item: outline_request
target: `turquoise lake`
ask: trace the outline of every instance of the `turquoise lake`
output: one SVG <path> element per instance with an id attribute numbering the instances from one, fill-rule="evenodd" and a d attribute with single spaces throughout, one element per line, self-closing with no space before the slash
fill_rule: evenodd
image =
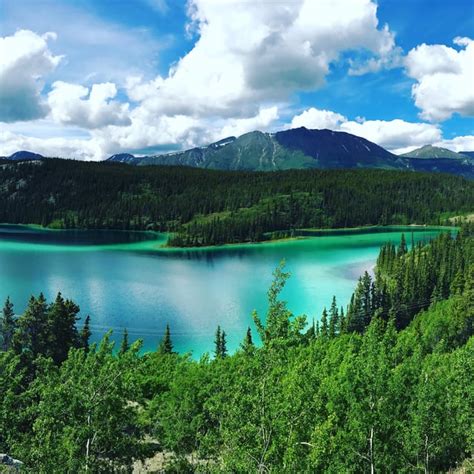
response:
<path id="1" fill-rule="evenodd" d="M 192 250 L 159 249 L 167 238 L 154 233 L 107 231 L 52 231 L 23 226 L 0 225 L 0 298 L 2 305 L 8 294 L 14 303 L 16 313 L 22 313 L 31 294 L 43 292 L 48 299 L 53 299 L 58 292 L 80 304 L 82 317 L 90 313 L 94 340 L 99 340 L 108 329 L 114 330 L 114 339 L 120 339 L 123 329 L 127 327 L 131 340 L 143 338 L 145 350 L 154 350 L 162 337 L 166 323 L 170 324 L 175 349 L 181 352 L 191 351 L 195 357 L 213 349 L 214 332 L 218 324 L 227 332 L 229 350 L 234 350 L 242 339 L 248 326 L 253 327 L 251 312 L 255 309 L 263 316 L 266 309 L 266 292 L 272 279 L 272 272 L 282 259 L 286 260 L 287 269 L 292 275 L 283 293 L 290 309 L 296 314 L 306 314 L 309 320 L 318 319 L 324 306 L 329 306 L 334 294 L 340 306 L 348 303 L 358 278 L 364 271 L 373 269 L 380 246 L 388 241 L 399 243 L 402 231 L 410 242 L 412 233 L 415 241 L 429 240 L 443 230 L 436 228 L 386 228 L 360 232 L 338 232 L 320 236 L 281 242 Z"/>

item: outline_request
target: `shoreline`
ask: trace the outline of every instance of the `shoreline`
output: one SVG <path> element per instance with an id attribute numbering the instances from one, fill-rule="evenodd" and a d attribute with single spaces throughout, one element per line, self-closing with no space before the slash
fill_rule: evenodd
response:
<path id="1" fill-rule="evenodd" d="M 145 230 L 101 229 L 52 229 L 36 224 L 22 224 L 0 223 L 0 226 L 16 227 L 40 231 L 56 233 L 76 231 L 83 232 L 91 231 L 110 232 L 130 232 L 146 234 L 152 234 L 157 238 L 151 239 L 145 239 L 141 241 L 92 245 L 81 245 L 73 246 L 75 250 L 82 249 L 92 250 L 96 249 L 119 250 L 150 251 L 161 253 L 178 253 L 208 251 L 214 251 L 240 248 L 244 249 L 261 247 L 273 245 L 282 245 L 294 242 L 306 241 L 320 237 L 335 237 L 347 235 L 361 235 L 368 234 L 404 232 L 408 233 L 412 230 L 417 232 L 422 231 L 429 232 L 439 230 L 456 231 L 460 228 L 455 226 L 421 224 L 391 225 L 384 226 L 380 225 L 361 226 L 350 228 L 309 228 L 295 229 L 295 234 L 302 231 L 303 235 L 297 235 L 275 239 L 269 239 L 256 242 L 238 242 L 215 245 L 184 247 L 168 246 L 167 239 L 169 233 Z M 56 243 L 43 243 L 40 245 L 49 246 L 59 245 Z"/>
<path id="2" fill-rule="evenodd" d="M 360 234 L 367 234 L 404 231 L 408 232 L 411 230 L 416 231 L 425 230 L 428 232 L 437 230 L 456 231 L 460 228 L 455 226 L 420 224 L 408 224 L 406 225 L 389 225 L 385 226 L 379 225 L 361 226 L 350 228 L 331 228 L 327 229 L 309 228 L 295 229 L 295 232 L 308 232 L 308 235 L 297 235 L 290 237 L 284 237 L 276 239 L 269 239 L 256 242 L 239 242 L 213 245 L 199 246 L 181 247 L 164 245 L 160 247 L 161 250 L 178 251 L 214 250 L 218 249 L 242 247 L 246 248 L 249 247 L 260 246 L 272 244 L 280 244 L 298 241 L 302 241 L 320 237 L 336 237 L 351 234 L 355 235 Z"/>

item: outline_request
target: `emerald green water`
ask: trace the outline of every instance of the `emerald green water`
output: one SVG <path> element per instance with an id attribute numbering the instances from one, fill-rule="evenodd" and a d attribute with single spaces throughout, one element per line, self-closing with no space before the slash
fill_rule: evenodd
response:
<path id="1" fill-rule="evenodd" d="M 53 298 L 59 290 L 81 306 L 81 315 L 91 314 L 94 340 L 98 340 L 109 329 L 113 329 L 117 340 L 126 327 L 132 339 L 143 338 L 145 351 L 155 349 L 168 322 L 171 327 L 173 341 L 178 352 L 192 351 L 195 357 L 212 350 L 214 333 L 218 323 L 227 331 L 229 350 L 236 349 L 248 326 L 253 327 L 251 312 L 255 308 L 263 315 L 266 308 L 266 292 L 271 282 L 273 270 L 283 258 L 292 276 L 282 294 L 295 314 L 306 314 L 310 319 L 319 317 L 324 306 L 328 307 L 334 294 L 341 305 L 347 304 L 359 275 L 373 268 L 380 246 L 389 240 L 398 243 L 404 230 L 410 243 L 412 231 L 415 241 L 428 240 L 441 232 L 440 228 L 405 228 L 375 229 L 371 232 L 340 233 L 283 242 L 191 250 L 161 249 L 167 237 L 152 233 L 105 231 L 49 231 L 22 226 L 0 225 L 0 298 L 2 302 L 9 295 L 15 304 L 16 313 L 22 312 L 30 295 L 42 292 L 49 298 Z"/>

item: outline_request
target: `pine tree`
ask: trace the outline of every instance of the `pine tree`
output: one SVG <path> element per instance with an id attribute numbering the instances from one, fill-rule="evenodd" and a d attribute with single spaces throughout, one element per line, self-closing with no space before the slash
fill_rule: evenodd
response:
<path id="1" fill-rule="evenodd" d="M 7 351 L 12 348 L 13 338 L 16 326 L 15 318 L 14 316 L 13 305 L 8 296 L 2 311 L 2 316 L 0 319 L 0 350 Z"/>
<path id="2" fill-rule="evenodd" d="M 406 254 L 408 250 L 406 241 L 404 233 L 402 233 L 401 238 L 400 245 L 398 249 L 397 255 L 400 256 L 402 256 Z"/>
<path id="3" fill-rule="evenodd" d="M 79 312 L 79 306 L 69 300 L 64 300 L 60 292 L 53 303 L 49 306 L 47 315 L 48 331 L 48 343 L 47 352 L 53 359 L 56 364 L 62 363 L 67 357 L 69 350 L 73 347 L 79 346 L 79 338 L 76 326 L 77 316 Z"/>
<path id="4" fill-rule="evenodd" d="M 329 313 L 329 337 L 332 338 L 334 337 L 338 334 L 340 330 L 339 319 L 339 314 L 335 296 L 333 296 L 333 297 Z"/>
<path id="5" fill-rule="evenodd" d="M 159 348 L 159 352 L 163 354 L 172 354 L 173 352 L 173 345 L 172 343 L 170 329 L 169 324 L 166 325 L 165 333 L 161 342 L 160 343 Z"/>
<path id="6" fill-rule="evenodd" d="M 226 357 L 227 354 L 226 335 L 225 331 L 221 330 L 221 326 L 218 326 L 216 331 L 215 338 L 215 358 L 222 358 Z"/>
<path id="7" fill-rule="evenodd" d="M 242 343 L 241 344 L 241 348 L 245 353 L 249 353 L 253 351 L 255 347 L 253 341 L 252 335 L 250 327 L 248 327 L 245 337 Z"/>
<path id="8" fill-rule="evenodd" d="M 227 356 L 227 346 L 226 335 L 225 331 L 222 331 L 221 336 L 221 340 L 220 357 L 223 358 Z"/>
<path id="9" fill-rule="evenodd" d="M 221 340 L 222 338 L 221 329 L 220 325 L 218 325 L 216 330 L 214 342 L 215 348 L 214 350 L 215 356 L 216 359 L 220 357 L 221 353 L 220 351 L 221 349 Z"/>
<path id="10" fill-rule="evenodd" d="M 90 323 L 90 317 L 88 314 L 85 319 L 84 325 L 82 329 L 81 330 L 79 337 L 79 343 L 80 347 L 84 348 L 86 354 L 89 350 L 89 341 L 91 336 Z"/>
<path id="11" fill-rule="evenodd" d="M 123 331 L 123 333 L 121 343 L 118 354 L 119 356 L 123 355 L 128 351 L 130 347 L 128 337 L 128 332 L 126 328 Z"/>
<path id="12" fill-rule="evenodd" d="M 17 319 L 17 330 L 14 336 L 14 348 L 18 353 L 27 352 L 34 358 L 41 354 L 46 355 L 49 344 L 49 340 L 47 304 L 43 294 L 41 293 L 38 298 L 32 296 L 24 313 Z"/>
<path id="13" fill-rule="evenodd" d="M 344 309 L 341 305 L 339 316 L 339 331 L 340 333 L 344 333 L 346 332 L 347 320 L 344 313 Z"/>
<path id="14" fill-rule="evenodd" d="M 329 334 L 328 317 L 327 311 L 326 308 L 324 308 L 322 313 L 321 322 L 321 336 L 326 338 Z"/>

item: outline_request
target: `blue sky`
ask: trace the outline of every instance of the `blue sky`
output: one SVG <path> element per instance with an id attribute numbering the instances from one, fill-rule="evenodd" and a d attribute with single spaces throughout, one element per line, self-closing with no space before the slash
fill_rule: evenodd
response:
<path id="1" fill-rule="evenodd" d="M 0 154 L 6 155 L 23 147 L 44 153 L 84 159 L 102 159 L 115 152 L 157 152 L 204 144 L 228 135 L 238 135 L 254 129 L 269 131 L 303 125 L 312 128 L 331 128 L 361 135 L 397 153 L 432 142 L 455 150 L 474 149 L 474 42 L 474 3 L 470 0 L 378 0 L 302 0 L 253 2 L 241 0 L 101 0 L 0 0 L 0 55 L 7 58 L 0 67 Z"/>

